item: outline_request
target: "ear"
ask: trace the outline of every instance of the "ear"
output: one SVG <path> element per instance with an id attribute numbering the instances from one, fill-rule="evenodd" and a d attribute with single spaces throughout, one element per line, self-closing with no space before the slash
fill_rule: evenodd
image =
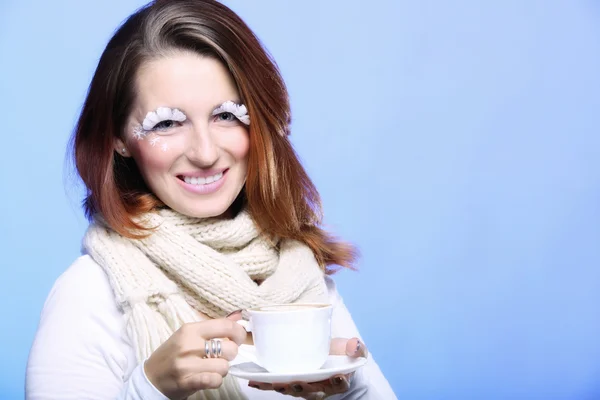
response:
<path id="1" fill-rule="evenodd" d="M 125 144 L 120 138 L 116 138 L 115 140 L 114 138 L 114 148 L 117 153 L 123 157 L 131 157 L 131 155 L 127 148 Z"/>

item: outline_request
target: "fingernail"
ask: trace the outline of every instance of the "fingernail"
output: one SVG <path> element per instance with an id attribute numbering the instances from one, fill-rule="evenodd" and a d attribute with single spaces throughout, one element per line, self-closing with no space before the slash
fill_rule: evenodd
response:
<path id="1" fill-rule="evenodd" d="M 241 313 L 243 310 L 241 309 L 239 310 L 237 310 L 232 312 L 225 317 L 227 318 L 237 313 Z"/>
<path id="2" fill-rule="evenodd" d="M 297 384 L 293 384 L 291 387 L 292 389 L 295 393 L 299 393 L 303 391 L 303 387 L 301 385 Z"/>
<path id="3" fill-rule="evenodd" d="M 357 342 L 356 348 L 354 352 L 355 355 L 359 355 L 362 347 L 362 345 L 359 339 Z"/>

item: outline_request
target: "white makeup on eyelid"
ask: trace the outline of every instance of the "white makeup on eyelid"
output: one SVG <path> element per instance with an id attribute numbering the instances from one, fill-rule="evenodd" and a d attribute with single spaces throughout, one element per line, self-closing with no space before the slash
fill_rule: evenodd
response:
<path id="1" fill-rule="evenodd" d="M 168 120 L 179 122 L 184 122 L 187 118 L 185 114 L 178 109 L 172 109 L 168 107 L 159 107 L 154 111 L 148 112 L 142 123 L 142 127 L 144 131 L 149 131 L 153 129 L 158 123 Z"/>
<path id="2" fill-rule="evenodd" d="M 180 109 L 165 107 L 159 107 L 154 111 L 148 112 L 141 125 L 134 126 L 133 135 L 136 139 L 141 140 L 151 135 L 150 143 L 154 148 L 160 141 L 160 137 L 154 134 L 154 127 L 161 122 L 168 120 L 179 122 L 184 122 L 188 118 Z M 228 112 L 235 116 L 238 120 L 246 125 L 250 125 L 250 119 L 245 105 L 236 103 L 232 101 L 226 101 L 218 107 L 212 112 L 212 116 L 216 116 L 222 113 Z M 161 146 L 162 151 L 167 151 L 169 147 L 165 142 Z"/>
<path id="3" fill-rule="evenodd" d="M 168 120 L 179 122 L 184 122 L 188 117 L 178 109 L 174 108 L 174 109 L 167 107 L 159 107 L 154 111 L 148 112 L 141 125 L 138 125 L 133 128 L 133 135 L 136 139 L 141 140 L 145 138 L 150 134 L 152 134 L 155 126 L 159 123 Z M 160 139 L 160 138 L 154 135 L 150 141 L 151 146 L 155 146 Z M 167 150 L 169 147 L 163 144 L 163 151 Z"/>
<path id="4" fill-rule="evenodd" d="M 213 111 L 212 115 L 215 116 L 224 112 L 228 112 L 234 115 L 238 120 L 246 125 L 250 125 L 250 119 L 247 110 L 246 106 L 242 104 L 237 104 L 232 101 L 226 101 Z"/>

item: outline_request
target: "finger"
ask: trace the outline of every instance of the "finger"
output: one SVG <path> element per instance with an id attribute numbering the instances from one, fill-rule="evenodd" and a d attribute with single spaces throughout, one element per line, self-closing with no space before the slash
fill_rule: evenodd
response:
<path id="1" fill-rule="evenodd" d="M 200 348 L 198 350 L 198 354 L 203 358 L 222 358 L 231 361 L 237 357 L 239 348 L 233 341 L 226 339 L 212 339 L 207 341 L 203 341 Z M 213 340 L 215 341 L 216 350 L 220 346 L 221 352 L 219 356 L 213 352 Z M 207 353 L 207 342 L 209 351 L 207 355 Z M 216 342 L 220 342 L 220 345 L 218 343 Z"/>
<path id="2" fill-rule="evenodd" d="M 296 397 L 301 397 L 307 399 L 321 399 L 326 396 L 328 391 L 326 386 L 331 384 L 328 381 L 324 381 L 312 383 L 297 381 L 299 382 L 293 382 L 289 384 L 289 389 L 286 394 Z"/>
<path id="3" fill-rule="evenodd" d="M 291 384 L 274 384 L 254 382 L 249 382 L 248 386 L 259 390 L 268 391 L 275 391 L 279 393 L 296 397 L 302 397 L 306 398 L 306 396 L 313 395 L 319 393 L 325 393 L 326 391 L 325 385 L 319 384 L 313 384 L 305 382 L 298 382 Z"/>
<path id="4" fill-rule="evenodd" d="M 325 392 L 328 394 L 335 394 L 344 393 L 349 390 L 350 385 L 349 380 L 346 376 L 342 375 L 337 375 L 329 379 L 330 386 L 326 388 Z"/>
<path id="5" fill-rule="evenodd" d="M 245 339 L 247 333 L 243 327 L 230 319 L 214 319 L 212 320 L 188 324 L 191 325 L 189 329 L 194 329 L 198 335 L 205 339 L 218 338 L 229 338 L 239 346 Z"/>
<path id="6" fill-rule="evenodd" d="M 308 385 L 312 391 L 322 391 L 331 394 L 341 393 L 345 392 L 349 390 L 351 379 L 354 373 L 344 375 L 336 375 L 328 379 L 320 381 L 307 383 L 305 382 L 295 382 L 290 385 L 292 390 L 297 392 L 301 391 L 300 388 L 304 388 Z M 300 385 L 300 387 L 296 387 L 293 385 Z M 301 385 L 304 383 L 304 386 Z"/>
<path id="7" fill-rule="evenodd" d="M 357 338 L 348 339 L 340 338 L 335 338 L 331 340 L 330 351 L 330 355 L 346 355 L 352 357 L 368 357 L 368 351 L 364 343 Z"/>
<path id="8" fill-rule="evenodd" d="M 367 348 L 362 341 L 357 338 L 353 338 L 347 341 L 346 348 L 346 355 L 353 357 L 368 357 L 368 352 Z"/>
<path id="9" fill-rule="evenodd" d="M 241 320 L 242 318 L 242 314 L 243 310 L 237 310 L 227 315 L 226 318 L 234 321 Z"/>
<path id="10" fill-rule="evenodd" d="M 305 392 L 306 394 L 304 386 L 300 383 L 291 383 L 290 386 L 291 391 L 289 394 L 296 397 L 302 397 L 302 396 Z"/>
<path id="11" fill-rule="evenodd" d="M 298 393 L 306 393 L 323 392 L 328 395 L 343 393 L 348 392 L 350 385 L 348 377 L 341 375 L 337 375 L 326 380 L 308 383 L 298 382 L 290 385 L 293 392 Z"/>
<path id="12" fill-rule="evenodd" d="M 223 376 L 217 373 L 213 372 L 200 372 L 202 373 L 193 374 L 185 378 L 181 381 L 180 386 L 183 391 L 194 393 L 195 391 L 207 389 L 217 389 L 222 385 L 223 381 Z"/>
<path id="13" fill-rule="evenodd" d="M 273 388 L 272 384 L 259 382 L 251 381 L 248 384 L 249 387 L 260 390 L 273 390 Z"/>
<path id="14" fill-rule="evenodd" d="M 349 340 L 344 338 L 335 338 L 331 340 L 330 349 L 330 355 L 347 355 L 346 350 L 347 344 Z"/>
<path id="15" fill-rule="evenodd" d="M 175 370 L 178 371 L 180 376 L 187 376 L 204 373 L 215 373 L 221 376 L 226 376 L 229 370 L 229 365 L 228 361 L 222 358 L 206 359 L 201 359 L 191 357 L 193 358 L 188 358 L 177 360 L 175 364 Z"/>
<path id="16" fill-rule="evenodd" d="M 325 392 L 327 388 L 330 384 L 328 381 L 321 381 L 319 382 L 296 382 L 296 383 L 301 385 L 304 389 L 304 393 L 310 393 Z"/>
<path id="17" fill-rule="evenodd" d="M 288 394 L 291 392 L 290 385 L 286 384 L 273 384 L 273 390 L 282 394 Z"/>
<path id="18" fill-rule="evenodd" d="M 309 398 L 311 394 L 315 394 L 323 391 L 321 387 L 316 387 L 315 385 L 305 382 L 294 382 L 289 385 L 289 389 L 290 389 L 288 394 L 297 397 Z"/>

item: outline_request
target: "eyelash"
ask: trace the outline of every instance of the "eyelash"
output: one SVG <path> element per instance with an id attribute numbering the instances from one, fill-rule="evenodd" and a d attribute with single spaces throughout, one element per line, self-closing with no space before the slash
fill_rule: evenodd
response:
<path id="1" fill-rule="evenodd" d="M 149 132 L 155 132 L 159 131 L 163 132 L 175 127 L 175 125 L 179 121 L 169 120 L 163 120 L 155 125 Z M 233 113 L 229 112 L 222 112 L 213 116 L 215 122 L 220 121 L 230 122 L 234 122 L 239 121 Z M 169 121 L 172 125 L 168 127 L 161 127 L 162 124 L 168 123 Z M 226 115 L 229 116 L 229 119 L 218 119 L 221 117 Z"/>
<path id="2" fill-rule="evenodd" d="M 174 126 L 177 121 L 171 120 L 163 120 L 155 125 L 151 130 L 152 131 L 165 131 L 169 129 L 174 127 Z M 161 125 L 167 123 L 167 122 L 171 122 L 172 124 L 171 126 L 167 127 L 160 127 Z"/>
<path id="3" fill-rule="evenodd" d="M 221 121 L 225 121 L 230 122 L 238 121 L 237 117 L 232 113 L 230 112 L 222 112 L 215 115 L 214 116 L 215 120 L 219 120 L 218 118 L 225 115 L 231 116 L 231 119 L 224 120 L 222 118 Z"/>

